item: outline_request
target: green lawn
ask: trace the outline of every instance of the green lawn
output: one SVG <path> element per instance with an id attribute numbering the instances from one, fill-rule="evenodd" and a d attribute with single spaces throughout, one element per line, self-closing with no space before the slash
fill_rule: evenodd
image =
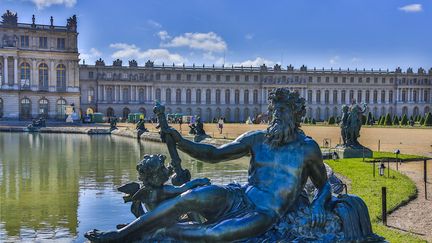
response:
<path id="1" fill-rule="evenodd" d="M 334 171 L 345 176 L 351 180 L 350 189 L 349 193 L 358 195 L 365 201 L 368 207 L 375 234 L 376 233 L 386 238 L 387 241 L 392 242 L 426 242 L 411 234 L 407 233 L 403 233 L 383 226 L 381 222 L 381 187 L 387 187 L 387 207 L 388 211 L 392 211 L 399 205 L 407 201 L 416 195 L 417 191 L 414 183 L 406 176 L 396 171 L 391 170 L 390 175 L 391 178 L 387 178 L 387 171 L 384 178 L 378 175 L 378 168 L 376 171 L 376 178 L 373 177 L 373 169 L 372 164 L 362 162 L 361 158 L 357 159 L 345 159 L 336 161 L 332 160 L 326 160 L 325 162 L 332 167 Z M 376 156 L 382 156 L 384 153 L 376 153 Z"/>
<path id="2" fill-rule="evenodd" d="M 373 157 L 374 159 L 387 158 L 396 158 L 396 156 L 394 153 L 390 152 L 382 152 L 374 151 L 373 153 Z M 421 159 L 425 158 L 424 156 L 414 155 L 403 154 L 399 154 L 398 157 L 400 159 L 404 160 Z"/>

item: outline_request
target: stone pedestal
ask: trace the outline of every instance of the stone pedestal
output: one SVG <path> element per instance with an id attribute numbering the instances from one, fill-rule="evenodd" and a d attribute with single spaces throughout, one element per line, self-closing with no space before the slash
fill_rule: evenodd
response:
<path id="1" fill-rule="evenodd" d="M 335 151 L 340 159 L 347 158 L 372 158 L 373 156 L 373 152 L 369 148 L 362 146 L 360 147 L 354 147 L 356 148 L 350 147 L 337 147 L 336 146 Z"/>

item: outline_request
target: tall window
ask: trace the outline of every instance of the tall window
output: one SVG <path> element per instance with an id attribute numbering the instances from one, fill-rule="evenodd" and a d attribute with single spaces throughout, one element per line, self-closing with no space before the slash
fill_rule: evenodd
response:
<path id="1" fill-rule="evenodd" d="M 26 98 L 23 98 L 20 103 L 20 118 L 23 119 L 30 119 L 31 117 L 31 103 L 30 99 Z"/>
<path id="2" fill-rule="evenodd" d="M 144 103 L 145 99 L 145 95 L 144 95 L 145 93 L 143 88 L 140 88 L 138 92 L 138 99 L 139 103 Z M 159 99 L 155 98 L 159 101 L 161 100 Z M 160 94 L 160 90 L 159 88 L 159 92 Z"/>
<path id="3" fill-rule="evenodd" d="M 366 90 L 365 101 L 367 103 L 371 102 L 370 101 L 370 91 L 368 90 Z"/>
<path id="4" fill-rule="evenodd" d="M 402 91 L 402 102 L 407 102 L 407 96 L 406 91 L 404 88 Z"/>
<path id="5" fill-rule="evenodd" d="M 211 104 L 211 91 L 212 90 L 208 89 L 206 91 L 206 104 Z"/>
<path id="6" fill-rule="evenodd" d="M 328 104 L 329 102 L 329 90 L 325 90 L 325 104 Z"/>
<path id="7" fill-rule="evenodd" d="M 318 90 L 316 92 L 316 103 L 319 103 L 317 104 L 321 103 L 321 92 L 322 91 Z"/>
<path id="8" fill-rule="evenodd" d="M 350 90 L 349 95 L 349 101 L 352 102 L 354 101 L 354 91 L 352 90 Z"/>
<path id="9" fill-rule="evenodd" d="M 122 91 L 122 98 L 124 103 L 128 103 L 129 101 L 129 90 L 128 88 L 124 88 Z"/>
<path id="10" fill-rule="evenodd" d="M 58 99 L 60 100 L 57 100 L 56 107 L 57 118 L 60 119 L 64 119 L 65 117 L 65 113 L 66 103 L 67 105 L 66 100 L 62 99 Z"/>
<path id="11" fill-rule="evenodd" d="M 341 92 L 341 100 L 342 104 L 346 103 L 346 92 L 347 91 L 343 90 Z"/>
<path id="12" fill-rule="evenodd" d="M 46 49 L 48 48 L 47 41 L 47 37 L 39 37 L 39 48 L 43 48 Z"/>
<path id="13" fill-rule="evenodd" d="M 389 103 L 392 103 L 393 101 L 393 91 L 390 90 L 389 93 Z"/>
<path id="14" fill-rule="evenodd" d="M 113 88 L 109 87 L 106 89 L 106 100 L 108 103 L 112 103 L 113 99 Z"/>
<path id="15" fill-rule="evenodd" d="M 48 101 L 48 100 L 44 98 L 40 100 L 39 101 L 39 116 L 46 118 L 48 117 L 49 106 Z"/>
<path id="16" fill-rule="evenodd" d="M 362 100 L 362 90 L 358 90 L 357 93 L 357 101 L 360 103 Z"/>
<path id="17" fill-rule="evenodd" d="M 225 104 L 230 104 L 230 91 L 231 90 L 227 89 L 225 91 Z"/>
<path id="18" fill-rule="evenodd" d="M 156 95 L 155 99 L 158 101 L 161 101 L 161 90 L 162 89 L 158 88 L 156 90 L 155 97 Z M 143 97 L 144 101 L 146 97 L 145 95 L 145 91 L 143 89 Z"/>
<path id="19" fill-rule="evenodd" d="M 65 50 L 65 38 L 57 38 L 57 49 L 61 50 Z"/>
<path id="20" fill-rule="evenodd" d="M 240 95 L 240 91 L 239 90 L 235 90 L 235 94 L 234 101 L 235 99 L 235 104 L 239 104 L 240 102 L 240 97 L 239 99 Z"/>
<path id="21" fill-rule="evenodd" d="M 307 99 L 308 103 L 312 103 L 312 90 L 308 90 L 308 92 Z"/>
<path id="22" fill-rule="evenodd" d="M 428 102 L 429 100 L 429 94 L 428 90 L 424 90 L 424 95 L 423 100 L 424 102 Z"/>
<path id="23" fill-rule="evenodd" d="M 48 68 L 47 64 L 43 63 L 39 65 L 39 89 L 42 90 L 48 90 Z"/>
<path id="24" fill-rule="evenodd" d="M 412 95 L 414 96 L 412 98 L 414 102 L 417 102 L 417 90 L 414 89 Z"/>
<path id="25" fill-rule="evenodd" d="M 220 89 L 216 89 L 216 104 L 220 104 L 221 102 L 221 93 Z"/>
<path id="26" fill-rule="evenodd" d="M 385 103 L 385 92 L 383 89 L 381 92 L 381 103 Z"/>
<path id="27" fill-rule="evenodd" d="M 21 47 L 24 48 L 28 48 L 29 46 L 29 36 L 27 35 L 23 35 L 20 37 L 21 43 Z"/>
<path id="28" fill-rule="evenodd" d="M 30 65 L 28 63 L 24 62 L 22 64 L 21 62 L 20 68 L 21 88 L 25 89 L 30 87 Z"/>
<path id="29" fill-rule="evenodd" d="M 337 90 L 333 90 L 333 104 L 337 104 L 338 102 L 338 94 Z"/>
<path id="30" fill-rule="evenodd" d="M 181 99 L 181 89 L 176 89 L 176 102 L 177 104 L 181 104 L 182 100 Z"/>
<path id="31" fill-rule="evenodd" d="M 94 100 L 94 90 L 93 88 L 89 88 L 87 92 L 88 92 L 88 97 L 87 95 L 88 99 L 88 103 L 92 103 Z"/>
<path id="32" fill-rule="evenodd" d="M 166 90 L 166 103 L 169 104 L 171 103 L 171 90 L 172 89 L 168 88 Z"/>
<path id="33" fill-rule="evenodd" d="M 196 92 L 196 102 L 197 104 L 201 104 L 201 89 L 197 89 Z"/>
<path id="34" fill-rule="evenodd" d="M 191 91 L 192 90 L 188 89 L 186 91 L 186 102 L 187 104 L 191 104 Z"/>
<path id="35" fill-rule="evenodd" d="M 373 103 L 377 103 L 378 101 L 378 91 L 376 90 L 374 90 L 373 95 Z"/>
<path id="36" fill-rule="evenodd" d="M 244 104 L 249 104 L 249 90 L 245 90 L 244 93 Z"/>
<path id="37" fill-rule="evenodd" d="M 56 69 L 57 79 L 57 90 L 60 91 L 65 91 L 66 89 L 66 69 L 64 65 L 63 64 L 59 64 Z"/>
<path id="38" fill-rule="evenodd" d="M 253 93 L 253 104 L 258 104 L 258 90 L 254 90 Z"/>

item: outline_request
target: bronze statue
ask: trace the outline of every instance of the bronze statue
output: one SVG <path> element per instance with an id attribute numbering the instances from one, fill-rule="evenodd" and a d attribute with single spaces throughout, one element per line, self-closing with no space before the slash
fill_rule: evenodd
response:
<path id="1" fill-rule="evenodd" d="M 306 235 L 312 232 L 320 232 L 324 229 L 333 228 L 335 233 L 331 235 L 335 241 L 362 241 L 376 237 L 372 232 L 367 207 L 359 197 L 346 195 L 332 198 L 332 189 L 328 180 L 319 145 L 300 130 L 300 121 L 305 112 L 305 100 L 296 92 L 291 92 L 286 88 L 277 88 L 269 94 L 269 112 L 273 115 L 267 131 L 253 131 L 245 133 L 232 142 L 218 147 L 193 142 L 184 138 L 175 130 L 167 126 L 161 127 L 166 138 L 171 137 L 179 149 L 199 160 L 210 163 L 217 163 L 250 155 L 250 164 L 248 181 L 245 185 L 231 184 L 223 186 L 211 185 L 194 188 L 176 197 L 163 201 L 155 208 L 119 230 L 104 232 L 95 230 L 86 233 L 86 237 L 95 242 L 131 240 L 131 236 L 138 233 L 151 234 L 155 237 L 170 238 L 176 241 L 192 241 L 215 242 L 244 240 L 260 242 L 264 241 L 295 240 L 297 236 L 276 232 L 283 228 L 290 232 L 301 232 L 306 229 Z M 177 219 L 182 215 L 193 212 L 205 218 L 205 223 L 191 222 L 187 224 L 178 223 Z M 316 189 L 312 202 L 304 194 L 304 188 L 309 178 Z M 320 240 L 329 239 L 330 235 L 318 233 Z M 288 222 L 284 226 L 279 222 Z"/>
<path id="2" fill-rule="evenodd" d="M 145 123 L 144 119 L 140 118 L 141 119 L 137 122 L 136 127 L 137 134 L 137 138 L 140 139 L 141 135 L 145 132 L 148 132 L 148 130 L 149 129 L 145 128 Z"/>
<path id="3" fill-rule="evenodd" d="M 362 147 L 358 141 L 358 137 L 360 137 L 360 131 L 362 124 L 362 117 L 366 110 L 366 106 L 364 103 L 363 108 L 354 101 L 352 105 L 348 108 L 347 106 L 343 106 L 342 110 L 341 127 L 341 133 L 343 140 L 344 146 L 347 147 L 359 148 Z"/>

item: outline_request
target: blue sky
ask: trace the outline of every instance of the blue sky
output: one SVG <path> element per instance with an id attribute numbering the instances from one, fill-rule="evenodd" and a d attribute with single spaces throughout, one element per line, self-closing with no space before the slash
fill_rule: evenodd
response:
<path id="1" fill-rule="evenodd" d="M 196 65 L 254 65 L 280 63 L 284 66 L 291 64 L 298 67 L 304 64 L 311 68 L 372 68 L 393 69 L 398 66 L 405 68 L 432 67 L 432 0 L 312 0 L 280 1 L 228 0 L 140 1 L 124 0 L 120 1 L 80 0 L 0 0 L 0 9 L 2 13 L 8 9 L 18 12 L 19 22 L 31 22 L 31 15 L 36 14 L 36 22 L 48 24 L 50 15 L 54 16 L 55 24 L 64 25 L 68 17 L 74 14 L 78 16 L 79 48 L 81 58 L 92 64 L 100 56 L 110 65 L 115 58 L 121 58 L 125 63 L 131 59 L 136 59 L 141 66 L 149 59 L 158 63 Z"/>

